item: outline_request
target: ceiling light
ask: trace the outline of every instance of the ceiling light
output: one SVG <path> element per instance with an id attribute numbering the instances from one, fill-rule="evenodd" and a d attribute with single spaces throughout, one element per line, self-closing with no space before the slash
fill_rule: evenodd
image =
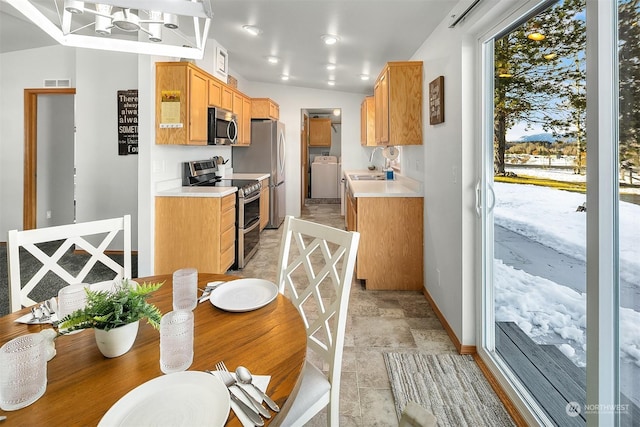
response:
<path id="1" fill-rule="evenodd" d="M 262 33 L 261 29 L 255 26 L 251 25 L 243 25 L 243 27 L 242 28 L 248 33 L 253 36 L 257 36 Z"/>
<path id="2" fill-rule="evenodd" d="M 328 85 L 333 86 L 335 85 L 335 81 L 333 80 L 329 80 L 328 83 Z"/>
<path id="3" fill-rule="evenodd" d="M 321 36 L 321 38 L 325 44 L 330 45 L 332 45 L 338 42 L 341 39 L 336 35 L 329 34 L 325 34 Z"/>
<path id="4" fill-rule="evenodd" d="M 336 68 L 336 64 L 330 63 L 326 65 L 326 69 L 330 71 L 335 70 Z"/>
<path id="5" fill-rule="evenodd" d="M 366 81 L 370 79 L 368 78 L 370 78 L 368 74 L 361 74 L 360 77 L 361 80 Z"/>
<path id="6" fill-rule="evenodd" d="M 282 74 L 281 76 L 281 80 L 285 81 L 289 80 L 289 76 L 285 74 Z"/>
<path id="7" fill-rule="evenodd" d="M 340 116 L 341 112 L 340 109 L 334 109 L 333 111 L 333 115 L 336 116 Z"/>
<path id="8" fill-rule="evenodd" d="M 10 5 L 63 46 L 87 48 L 161 56 L 202 59 L 213 15 L 210 0 L 144 0 L 64 0 L 64 8 L 52 16 L 48 2 L 55 8 L 61 0 L 4 0 Z M 174 42 L 162 39 L 162 28 L 177 30 L 179 20 L 185 28 L 172 38 Z M 131 33 L 144 32 L 148 37 L 131 37 Z M 95 17 L 93 23 L 86 18 Z M 79 22 L 81 14 L 85 18 Z M 192 27 L 186 24 L 192 21 Z"/>
<path id="9" fill-rule="evenodd" d="M 272 64 L 277 64 L 279 62 L 279 58 L 274 56 L 271 56 L 267 58 L 268 62 Z"/>

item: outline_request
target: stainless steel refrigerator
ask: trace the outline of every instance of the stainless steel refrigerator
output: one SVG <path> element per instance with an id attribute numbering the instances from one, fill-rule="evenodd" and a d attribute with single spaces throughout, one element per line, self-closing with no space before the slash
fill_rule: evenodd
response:
<path id="1" fill-rule="evenodd" d="M 283 123 L 272 120 L 252 120 L 251 127 L 251 143 L 249 147 L 234 146 L 232 152 L 232 166 L 234 173 L 270 173 L 269 189 L 270 217 L 266 228 L 278 228 L 284 219 L 286 210 L 285 199 L 285 127 Z"/>

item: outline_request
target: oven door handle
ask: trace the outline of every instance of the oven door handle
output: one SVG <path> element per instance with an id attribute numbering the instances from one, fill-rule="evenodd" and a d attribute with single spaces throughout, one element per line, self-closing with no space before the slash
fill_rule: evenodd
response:
<path id="1" fill-rule="evenodd" d="M 252 231 L 257 227 L 260 225 L 260 219 L 258 216 L 253 222 L 251 225 L 242 229 L 243 233 L 243 234 L 247 234 L 247 233 Z"/>
<path id="2" fill-rule="evenodd" d="M 247 204 L 254 201 L 260 197 L 260 192 L 257 192 L 256 195 L 249 197 L 251 198 L 246 198 L 246 197 L 241 200 L 243 200 L 243 204 Z"/>

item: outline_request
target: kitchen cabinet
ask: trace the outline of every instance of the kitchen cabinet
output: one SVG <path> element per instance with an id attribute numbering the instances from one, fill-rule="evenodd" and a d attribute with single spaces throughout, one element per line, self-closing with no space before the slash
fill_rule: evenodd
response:
<path id="1" fill-rule="evenodd" d="M 322 146 L 331 147 L 331 118 L 309 118 L 309 146 Z"/>
<path id="2" fill-rule="evenodd" d="M 383 68 L 374 85 L 375 144 L 380 145 L 421 145 L 423 140 L 422 136 L 423 70 L 423 61 L 404 61 L 402 62 L 390 62 Z"/>
<path id="3" fill-rule="evenodd" d="M 155 202 L 156 217 L 155 226 L 155 274 L 169 274 L 181 268 L 192 267 L 202 272 L 225 273 L 235 261 L 236 213 L 236 193 L 221 197 L 187 197 L 157 196 Z"/>
<path id="4" fill-rule="evenodd" d="M 201 70 L 189 63 L 177 62 L 179 63 L 156 63 L 156 144 L 207 145 L 207 110 L 209 102 L 209 76 Z"/>
<path id="5" fill-rule="evenodd" d="M 238 129 L 238 136 L 236 145 L 242 146 L 246 146 L 250 145 L 251 139 L 251 99 L 240 92 L 234 90 L 233 95 L 233 106 L 232 110 L 234 114 L 236 114 Z"/>
<path id="6" fill-rule="evenodd" d="M 260 230 L 263 230 L 269 222 L 269 214 L 270 216 L 269 207 L 269 202 L 270 204 L 269 195 L 270 195 L 269 188 L 269 177 L 261 181 L 262 186 L 260 196 Z"/>
<path id="7" fill-rule="evenodd" d="M 251 118 L 256 119 L 268 119 L 279 120 L 279 105 L 272 100 L 268 98 L 253 98 L 252 101 Z"/>
<path id="8" fill-rule="evenodd" d="M 356 264 L 356 278 L 365 281 L 366 290 L 422 290 L 424 286 L 423 271 L 423 197 L 354 197 L 351 191 L 347 188 L 346 213 L 347 230 L 360 232 L 360 240 Z"/>
<path id="9" fill-rule="evenodd" d="M 375 103 L 374 96 L 365 97 L 361 105 L 361 146 L 376 146 L 375 135 Z"/>

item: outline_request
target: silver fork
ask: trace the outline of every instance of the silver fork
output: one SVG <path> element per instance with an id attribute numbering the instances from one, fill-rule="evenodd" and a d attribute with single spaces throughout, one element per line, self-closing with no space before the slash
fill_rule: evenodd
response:
<path id="1" fill-rule="evenodd" d="M 224 383 L 229 387 L 234 386 L 240 390 L 251 403 L 256 410 L 264 417 L 268 419 L 272 417 L 271 416 L 267 409 L 244 389 L 239 385 L 230 373 L 222 360 L 216 364 L 216 369 L 219 371 Z"/>
<path id="2" fill-rule="evenodd" d="M 255 409 L 247 405 L 241 400 L 229 389 L 229 394 L 231 399 L 238 405 L 240 409 L 255 425 L 260 426 L 264 426 L 264 420 L 260 416 Z M 233 384 L 233 379 L 229 373 L 229 378 L 225 376 L 223 371 L 218 370 L 219 374 L 218 376 L 223 382 L 228 389 Z M 207 370 L 204 371 L 212 375 L 216 375 L 213 371 Z M 231 381 L 229 381 L 230 377 Z"/>

